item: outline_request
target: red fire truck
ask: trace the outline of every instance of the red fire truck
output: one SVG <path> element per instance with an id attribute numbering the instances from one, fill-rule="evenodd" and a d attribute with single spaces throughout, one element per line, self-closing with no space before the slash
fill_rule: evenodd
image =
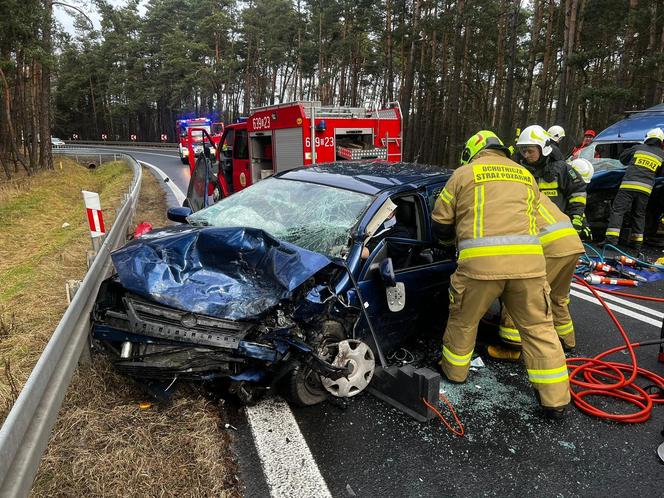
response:
<path id="1" fill-rule="evenodd" d="M 218 151 L 220 181 L 225 195 L 238 191 L 275 173 L 301 166 L 344 160 L 380 159 L 395 162 L 402 161 L 402 116 L 398 102 L 388 104 L 385 109 L 369 110 L 362 108 L 322 106 L 320 102 L 295 102 L 259 108 L 252 111 L 251 115 L 241 122 L 227 126 L 224 131 Z"/>
<path id="2" fill-rule="evenodd" d="M 176 128 L 178 136 L 178 150 L 180 159 L 183 164 L 190 164 L 188 159 L 191 148 L 197 157 L 203 150 L 203 135 L 202 131 L 195 131 L 191 134 L 193 139 L 191 144 L 187 130 L 191 128 L 203 129 L 210 135 L 213 141 L 213 149 L 217 146 L 224 130 L 224 124 L 221 122 L 213 122 L 207 118 L 196 118 L 192 119 L 181 119 L 176 121 Z"/>

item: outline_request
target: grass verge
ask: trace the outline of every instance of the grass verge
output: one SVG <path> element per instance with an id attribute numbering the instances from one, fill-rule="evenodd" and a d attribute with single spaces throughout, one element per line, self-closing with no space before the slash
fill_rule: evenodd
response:
<path id="1" fill-rule="evenodd" d="M 241 495 L 235 462 L 230 454 L 229 436 L 223 429 L 222 414 L 217 406 L 190 389 L 177 394 L 171 406 L 138 406 L 146 397 L 137 385 L 116 373 L 104 358 L 94 355 L 92 364 L 78 369 L 68 391 L 32 490 L 32 496 L 207 496 L 234 497 Z M 108 225 L 131 178 L 131 172 L 122 164 L 106 166 L 92 172 L 64 160 L 62 169 L 8 184 L 0 184 L 0 386 L 0 421 L 4 417 L 37 360 L 66 307 L 64 283 L 67 279 L 83 277 L 86 271 L 85 254 L 90 244 L 80 189 L 100 191 L 102 206 L 110 207 L 104 214 Z M 135 222 L 147 220 L 158 226 L 166 225 L 164 191 L 152 174 L 144 168 L 143 181 Z"/>

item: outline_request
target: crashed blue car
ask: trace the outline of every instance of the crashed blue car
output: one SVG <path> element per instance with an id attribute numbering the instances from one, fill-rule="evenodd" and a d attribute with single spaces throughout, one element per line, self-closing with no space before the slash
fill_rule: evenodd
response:
<path id="1" fill-rule="evenodd" d="M 371 380 L 375 367 L 386 355 L 424 327 L 443 327 L 448 304 L 447 287 L 456 265 L 454 255 L 439 247 L 432 236 L 430 216 L 435 200 L 452 172 L 433 167 L 409 164 L 341 162 L 286 171 L 269 178 L 192 214 L 189 208 L 171 208 L 169 218 L 182 224 L 151 232 L 127 244 L 112 255 L 117 274 L 104 282 L 94 308 L 92 336 L 94 345 L 107 353 L 118 371 L 152 385 L 168 385 L 178 379 L 227 382 L 229 390 L 248 403 L 265 387 L 278 386 L 295 403 L 306 405 L 317 404 L 329 396 L 348 397 L 360 393 Z M 384 228 L 399 223 L 399 237 L 392 237 Z"/>
<path id="2" fill-rule="evenodd" d="M 593 178 L 587 189 L 588 195 L 587 200 L 586 215 L 595 237 L 599 240 L 603 239 L 610 213 L 611 203 L 617 193 L 626 168 L 618 159 L 622 152 L 637 143 L 643 142 L 646 132 L 655 127 L 664 128 L 664 103 L 647 109 L 628 113 L 626 118 L 612 125 L 598 134 L 591 144 L 580 152 L 579 157 L 587 159 L 593 164 L 595 171 Z M 646 242 L 654 242 L 664 210 L 664 177 L 659 176 L 656 180 L 647 209 L 645 232 Z"/>

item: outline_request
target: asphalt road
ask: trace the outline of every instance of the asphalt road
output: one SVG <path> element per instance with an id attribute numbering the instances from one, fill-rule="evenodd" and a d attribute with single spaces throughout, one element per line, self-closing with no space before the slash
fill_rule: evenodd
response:
<path id="1" fill-rule="evenodd" d="M 368 394 L 351 399 L 345 408 L 329 403 L 307 408 L 292 408 L 295 419 L 331 496 L 583 496 L 664 496 L 664 466 L 657 457 L 656 448 L 664 439 L 660 432 L 664 427 L 664 406 L 655 406 L 651 420 L 645 423 L 630 425 L 602 421 L 585 415 L 573 407 L 563 421 L 547 421 L 539 418 L 537 405 L 522 365 L 493 362 L 484 357 L 486 367 L 472 372 L 466 384 L 458 386 L 443 382 L 441 388 L 455 407 L 466 429 L 465 438 L 454 437 L 438 420 L 420 424 Z M 579 297 L 588 293 L 576 288 L 570 305 L 577 333 L 576 356 L 591 356 L 623 342 L 601 306 Z M 248 496 L 281 495 L 266 483 L 265 459 L 257 453 L 248 421 L 241 410 L 232 420 L 238 430 L 235 440 Z M 659 338 L 664 308 L 661 304 L 640 302 L 640 309 L 612 301 L 629 314 L 617 313 L 633 341 Z M 180 163 L 176 152 L 137 149 L 130 152 L 137 158 L 160 168 L 185 192 L 189 169 Z M 657 362 L 657 345 L 636 350 L 640 366 L 664 375 L 664 364 Z M 664 280 L 639 287 L 638 293 L 664 297 Z M 628 411 L 633 407 L 614 402 L 599 401 L 600 406 Z M 628 361 L 629 357 L 618 353 L 616 361 Z"/>

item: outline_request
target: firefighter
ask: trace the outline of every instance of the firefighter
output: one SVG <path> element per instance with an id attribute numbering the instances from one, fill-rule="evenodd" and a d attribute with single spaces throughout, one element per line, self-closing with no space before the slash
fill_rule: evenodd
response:
<path id="1" fill-rule="evenodd" d="M 545 196 L 541 196 L 537 216 L 539 235 L 546 262 L 546 270 L 547 280 L 551 289 L 550 294 L 554 327 L 562 344 L 564 350 L 572 350 L 575 346 L 575 334 L 573 322 L 568 307 L 570 286 L 579 256 L 585 253 L 583 245 L 568 217 L 563 213 Z M 488 346 L 488 355 L 494 358 L 515 360 L 520 358 L 521 337 L 512 319 L 503 306 L 499 331 L 499 338 L 512 349 L 506 349 L 499 346 Z"/>
<path id="2" fill-rule="evenodd" d="M 531 125 L 523 130 L 517 143 L 517 147 L 521 164 L 529 170 L 536 179 L 541 193 L 547 196 L 562 211 L 569 216 L 577 232 L 582 239 L 587 240 L 591 239 L 591 232 L 584 215 L 586 200 L 586 184 L 577 172 L 566 161 L 558 161 L 550 157 L 552 151 L 549 134 L 540 125 Z"/>
<path id="3" fill-rule="evenodd" d="M 457 269 L 450 281 L 450 313 L 443 339 L 441 369 L 450 381 L 462 382 L 466 380 L 475 343 L 479 321 L 495 299 L 501 297 L 522 335 L 523 356 L 528 374 L 546 416 L 560 419 L 570 399 L 568 375 L 563 351 L 553 326 L 543 252 L 538 235 L 536 216 L 540 194 L 533 176 L 526 169 L 507 158 L 509 151 L 495 134 L 489 131 L 480 131 L 469 139 L 462 153 L 461 166 L 452 175 L 436 201 L 432 217 L 435 235 L 443 244 L 456 242 L 459 253 Z"/>
<path id="4" fill-rule="evenodd" d="M 571 165 L 574 170 L 579 174 L 586 185 L 589 184 L 594 174 L 594 167 L 590 161 L 582 158 L 578 158 L 571 161 Z"/>
<path id="5" fill-rule="evenodd" d="M 573 157 L 576 158 L 583 149 L 589 145 L 596 136 L 596 132 L 591 129 L 586 129 L 584 133 L 583 139 L 580 145 L 575 147 L 572 152 Z"/>
<path id="6" fill-rule="evenodd" d="M 621 228 L 624 215 L 631 211 L 632 215 L 632 231 L 630 239 L 631 246 L 639 250 L 643 242 L 646 210 L 657 172 L 661 170 L 664 159 L 664 153 L 662 146 L 664 139 L 664 131 L 658 127 L 647 132 L 643 145 L 638 144 L 624 151 L 620 156 L 621 163 L 627 165 L 627 168 L 618 192 L 613 202 L 606 235 L 606 242 L 614 245 L 618 243 Z"/>
<path id="7" fill-rule="evenodd" d="M 565 160 L 565 156 L 563 154 L 561 150 L 561 143 L 565 135 L 565 131 L 563 127 L 558 125 L 554 125 L 549 128 L 548 132 L 551 137 L 550 145 L 552 149 L 551 156 L 556 160 Z"/>

